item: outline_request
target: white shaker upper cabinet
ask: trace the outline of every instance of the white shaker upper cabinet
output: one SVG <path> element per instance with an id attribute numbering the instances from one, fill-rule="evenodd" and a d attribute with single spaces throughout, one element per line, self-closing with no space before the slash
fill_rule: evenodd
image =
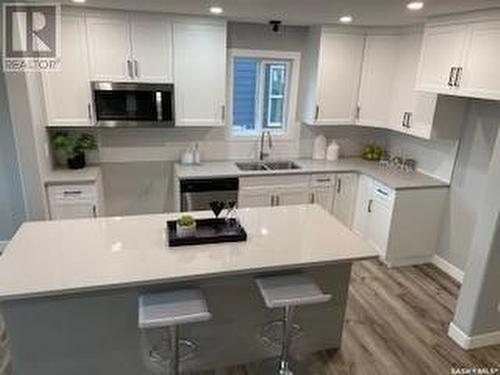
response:
<path id="1" fill-rule="evenodd" d="M 356 124 L 374 127 L 387 127 L 390 115 L 390 100 L 388 100 L 392 95 L 394 78 L 398 57 L 398 51 L 400 35 L 371 35 L 366 38 L 363 67 L 361 82 L 359 93 Z"/>
<path id="2" fill-rule="evenodd" d="M 62 51 L 60 71 L 41 73 L 47 117 L 47 126 L 74 126 L 78 127 L 93 126 L 92 107 L 87 50 L 87 45 L 85 31 L 84 15 L 63 14 L 61 25 L 62 29 L 61 34 Z"/>
<path id="3" fill-rule="evenodd" d="M 424 91 L 447 94 L 453 94 L 457 90 L 456 83 L 456 79 L 463 60 L 464 53 L 468 29 L 466 25 L 447 25 L 445 26 L 432 26 L 426 27 L 421 51 L 419 71 L 417 81 L 417 89 Z"/>
<path id="4" fill-rule="evenodd" d="M 176 110 L 176 126 L 206 127 L 223 126 L 225 122 L 226 39 L 226 23 L 215 24 L 189 23 L 174 23 L 174 71 Z"/>
<path id="5" fill-rule="evenodd" d="M 143 82 L 161 83 L 162 82 L 172 82 L 172 26 L 170 21 L 163 16 L 149 15 L 134 12 L 131 16 L 131 36 L 133 71 L 134 78 L 138 81 Z"/>
<path id="6" fill-rule="evenodd" d="M 87 31 L 89 48 L 90 68 L 92 80 L 101 81 L 127 81 L 133 79 L 133 71 L 132 58 L 130 48 L 130 24 L 128 14 L 122 13 L 104 12 L 101 14 L 89 14 L 87 18 Z"/>
<path id="7" fill-rule="evenodd" d="M 487 99 L 500 100 L 500 71 L 499 67 L 500 61 L 500 22 L 485 22 L 483 23 L 471 24 L 469 31 L 469 39 L 467 51 L 462 70 L 458 79 L 458 89 L 464 96 Z"/>
<path id="8" fill-rule="evenodd" d="M 307 83 L 303 121 L 310 125 L 346 125 L 353 124 L 355 120 L 364 42 L 364 35 L 343 32 L 323 27 L 310 34 L 309 51 L 306 57 Z"/>

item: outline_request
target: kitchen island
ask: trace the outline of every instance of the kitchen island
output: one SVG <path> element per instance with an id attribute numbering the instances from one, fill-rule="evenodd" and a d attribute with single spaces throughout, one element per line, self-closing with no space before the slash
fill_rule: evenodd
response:
<path id="1" fill-rule="evenodd" d="M 247 241 L 241 242 L 170 248 L 164 231 L 166 221 L 176 219 L 179 214 L 170 214 L 26 223 L 19 230 L 0 259 L 0 307 L 6 319 L 15 374 L 31 375 L 88 374 L 110 374 L 133 375 L 147 373 L 148 365 L 147 353 L 155 339 L 156 332 L 142 333 L 137 327 L 138 297 L 141 293 L 192 286 L 203 290 L 213 317 L 210 321 L 182 327 L 182 335 L 196 340 L 199 345 L 197 355 L 183 362 L 184 369 L 207 369 L 259 360 L 277 354 L 277 348 L 265 346 L 260 337 L 260 331 L 265 324 L 279 316 L 279 311 L 267 310 L 254 284 L 255 276 L 301 271 L 312 275 L 322 289 L 334 297 L 329 303 L 298 309 L 296 319 L 305 332 L 294 348 L 299 354 L 340 346 L 351 264 L 355 261 L 374 258 L 378 255 L 373 248 L 317 205 L 276 207 L 244 209 L 238 210 L 238 216 L 248 235 Z M 207 211 L 193 214 L 198 218 L 211 217 Z"/>

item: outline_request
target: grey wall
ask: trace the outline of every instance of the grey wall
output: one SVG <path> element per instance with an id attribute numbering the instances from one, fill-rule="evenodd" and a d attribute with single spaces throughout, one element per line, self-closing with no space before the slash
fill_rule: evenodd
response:
<path id="1" fill-rule="evenodd" d="M 464 271 L 470 251 L 479 211 L 487 186 L 488 171 L 500 123 L 500 104 L 486 101 L 472 101 L 462 133 L 455 170 L 450 189 L 450 198 L 442 233 L 440 250 L 438 255 L 460 269 Z"/>
<path id="2" fill-rule="evenodd" d="M 478 193 L 476 223 L 472 237 L 465 276 L 458 302 L 454 320 L 454 324 L 469 336 L 495 332 L 500 332 L 500 313 L 499 309 L 500 297 L 500 248 L 500 222 L 499 218 L 500 206 L 500 196 L 499 192 L 500 180 L 500 133 L 493 136 L 496 140 L 490 163 L 484 178 L 484 186 Z M 478 125 L 485 123 L 500 126 L 500 103 L 482 103 L 481 107 L 481 121 L 478 121 Z"/>
<path id="3" fill-rule="evenodd" d="M 21 181 L 17 159 L 14 135 L 11 123 L 4 77 L 3 72 L 0 76 L 0 241 L 6 241 L 10 239 L 24 219 L 25 217 L 25 212 Z"/>

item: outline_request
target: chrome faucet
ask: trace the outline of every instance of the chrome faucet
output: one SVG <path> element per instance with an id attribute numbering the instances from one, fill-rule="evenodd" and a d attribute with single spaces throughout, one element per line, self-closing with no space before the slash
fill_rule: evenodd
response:
<path id="1" fill-rule="evenodd" d="M 262 131 L 261 135 L 260 144 L 260 148 L 259 159 L 262 161 L 271 154 L 270 153 L 270 152 L 272 148 L 272 136 L 270 131 Z M 266 132 L 268 136 L 268 146 L 269 152 L 264 152 L 264 143 Z"/>

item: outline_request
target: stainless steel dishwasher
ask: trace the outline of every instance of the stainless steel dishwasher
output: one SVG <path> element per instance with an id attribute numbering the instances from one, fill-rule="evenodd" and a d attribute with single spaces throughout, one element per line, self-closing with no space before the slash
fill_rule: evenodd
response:
<path id="1" fill-rule="evenodd" d="M 233 202 L 238 202 L 238 192 L 239 182 L 238 178 L 211 178 L 209 179 L 200 179 L 182 180 L 180 181 L 181 203 L 181 212 L 194 211 L 211 210 L 210 203 L 214 201 Z"/>

